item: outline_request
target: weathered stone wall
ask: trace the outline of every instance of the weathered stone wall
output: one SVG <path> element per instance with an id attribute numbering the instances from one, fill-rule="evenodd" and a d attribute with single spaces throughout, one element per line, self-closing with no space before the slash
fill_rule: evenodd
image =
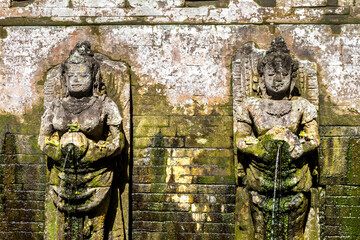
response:
<path id="1" fill-rule="evenodd" d="M 64 60 L 78 40 L 90 40 L 95 51 L 125 62 L 131 67 L 132 99 L 132 188 L 131 203 L 132 239 L 235 239 L 235 171 L 233 141 L 231 70 L 231 55 L 243 44 L 252 40 L 259 48 L 267 49 L 276 35 L 281 34 L 285 39 L 292 53 L 299 58 L 317 63 L 320 90 L 319 121 L 322 142 L 319 151 L 319 185 L 325 190 L 320 198 L 321 210 L 321 239 L 357 239 L 360 235 L 359 169 L 360 102 L 359 67 L 360 28 L 358 15 L 360 2 L 321 0 L 317 1 L 249 0 L 209 1 L 188 1 L 180 0 L 166 1 L 110 0 L 96 1 L 54 0 L 17 1 L 0 0 L 0 135 L 0 239 L 42 239 L 44 226 L 44 195 L 46 180 L 45 158 L 40 152 L 36 144 L 42 110 L 42 100 L 44 96 L 44 76 L 47 70 Z"/>

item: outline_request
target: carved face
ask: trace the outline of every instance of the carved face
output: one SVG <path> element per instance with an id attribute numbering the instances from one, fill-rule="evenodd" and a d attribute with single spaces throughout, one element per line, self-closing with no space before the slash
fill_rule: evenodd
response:
<path id="1" fill-rule="evenodd" d="M 69 64 L 68 70 L 66 76 L 68 89 L 71 96 L 79 97 L 88 96 L 92 94 L 92 90 L 93 84 L 91 71 L 89 66 L 85 64 Z"/>
<path id="2" fill-rule="evenodd" d="M 273 67 L 272 65 L 268 64 L 267 64 L 265 68 L 264 74 L 264 78 L 266 90 L 268 95 L 275 99 L 282 99 L 288 95 L 290 87 L 291 83 L 291 69 L 287 71 L 277 66 Z"/>

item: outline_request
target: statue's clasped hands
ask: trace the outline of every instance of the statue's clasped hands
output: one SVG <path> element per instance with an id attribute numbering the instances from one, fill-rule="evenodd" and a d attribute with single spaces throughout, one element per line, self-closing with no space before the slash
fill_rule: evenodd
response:
<path id="1" fill-rule="evenodd" d="M 289 149 L 288 149 L 292 158 L 296 159 L 302 156 L 304 152 L 303 149 L 302 140 L 304 139 L 301 139 L 295 134 L 292 131 L 287 128 L 273 127 L 275 128 L 270 129 L 266 134 L 266 136 L 272 140 L 276 140 L 285 142 L 289 145 Z"/>

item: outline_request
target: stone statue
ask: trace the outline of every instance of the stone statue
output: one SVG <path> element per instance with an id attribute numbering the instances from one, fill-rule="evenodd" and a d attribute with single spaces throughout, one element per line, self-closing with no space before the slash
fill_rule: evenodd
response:
<path id="1" fill-rule="evenodd" d="M 125 139 L 122 129 L 122 118 L 117 104 L 106 95 L 106 90 L 100 70 L 100 63 L 94 56 L 89 42 L 79 42 L 71 52 L 69 57 L 58 67 L 62 88 L 62 94 L 48 103 L 42 119 L 38 143 L 42 151 L 48 156 L 49 184 L 47 195 L 46 225 L 45 239 L 109 239 L 109 234 L 105 225 L 111 225 L 108 212 L 113 193 L 114 179 L 118 165 L 124 164 L 119 154 L 124 147 Z"/>
<path id="2" fill-rule="evenodd" d="M 299 64 L 290 54 L 283 37 L 277 37 L 272 43 L 265 55 L 258 60 L 257 71 L 259 75 L 258 81 L 258 97 L 248 97 L 236 106 L 235 113 L 236 144 L 240 157 L 239 176 L 248 194 L 251 218 L 253 226 L 252 239 L 304 239 L 304 232 L 309 207 L 310 189 L 312 185 L 312 174 L 309 166 L 315 161 L 312 153 L 320 144 L 317 119 L 317 107 L 307 100 L 298 96 L 295 86 Z"/>

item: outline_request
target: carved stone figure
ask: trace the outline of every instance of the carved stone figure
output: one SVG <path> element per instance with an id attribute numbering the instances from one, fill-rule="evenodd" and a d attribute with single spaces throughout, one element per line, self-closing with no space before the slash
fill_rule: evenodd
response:
<path id="1" fill-rule="evenodd" d="M 299 91 L 295 86 L 299 64 L 290 54 L 283 37 L 277 37 L 272 43 L 264 57 L 260 56 L 257 66 L 257 70 L 259 77 L 256 81 L 258 88 L 252 88 L 257 91 L 258 96 L 243 98 L 235 106 L 235 127 L 236 145 L 239 152 L 240 165 L 238 171 L 240 180 L 247 192 L 243 197 L 248 199 L 253 227 L 250 239 L 303 239 L 309 206 L 310 191 L 313 183 L 310 167 L 317 160 L 313 158 L 313 151 L 318 147 L 320 142 L 318 130 L 317 115 L 317 107 L 307 100 L 298 96 Z"/>
<path id="2" fill-rule="evenodd" d="M 46 91 L 45 104 L 46 110 L 42 118 L 38 143 L 42 151 L 48 156 L 49 182 L 46 207 L 46 239 L 108 239 L 110 228 L 113 224 L 114 214 L 108 213 L 113 204 L 116 185 L 114 178 L 119 182 L 118 170 L 127 163 L 120 155 L 125 143 L 125 136 L 123 132 L 123 119 L 116 103 L 106 95 L 106 90 L 100 69 L 101 65 L 101 56 L 94 57 L 90 42 L 79 42 L 71 52 L 69 57 L 56 69 L 57 74 L 53 72 L 49 75 L 59 75 L 61 81 L 53 83 L 48 82 Z M 61 96 L 56 97 L 56 88 L 59 84 L 63 87 Z M 111 211 L 117 212 L 116 207 Z M 52 87 L 52 91 L 48 90 Z"/>

